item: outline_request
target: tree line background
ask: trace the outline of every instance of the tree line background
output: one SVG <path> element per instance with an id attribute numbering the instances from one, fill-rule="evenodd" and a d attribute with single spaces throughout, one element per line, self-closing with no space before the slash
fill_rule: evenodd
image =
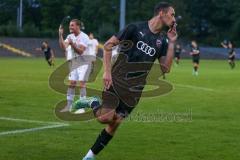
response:
<path id="1" fill-rule="evenodd" d="M 20 32 L 16 26 L 17 20 L 17 9 L 19 5 L 19 0 L 0 0 L 0 36 L 19 37 L 43 37 L 56 38 L 59 25 L 64 16 L 70 15 L 71 17 L 80 19 L 85 24 L 85 32 L 92 32 L 102 41 L 104 41 L 114 33 L 119 31 L 119 14 L 120 0 L 23 0 L 23 4 L 24 8 L 23 13 L 23 28 Z M 238 46 L 240 43 L 239 37 L 240 33 L 240 1 L 236 0 L 163 0 L 169 2 L 174 5 L 178 19 L 178 27 L 179 35 L 182 40 L 197 39 L 201 44 L 217 46 L 224 39 L 233 40 Z M 162 0 L 126 0 L 127 5 L 126 14 L 126 23 L 128 23 L 147 20 L 152 17 L 154 5 Z"/>

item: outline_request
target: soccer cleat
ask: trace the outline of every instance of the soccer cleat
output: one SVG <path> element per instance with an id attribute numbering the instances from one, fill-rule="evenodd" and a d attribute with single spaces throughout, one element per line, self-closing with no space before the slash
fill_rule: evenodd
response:
<path id="1" fill-rule="evenodd" d="M 72 111 L 75 111 L 80 109 L 89 108 L 95 108 L 100 106 L 101 104 L 100 98 L 96 97 L 87 97 L 89 98 L 80 99 L 75 102 L 74 102 L 73 106 Z"/>
<path id="2" fill-rule="evenodd" d="M 60 112 L 62 113 L 66 112 L 70 112 L 72 107 L 72 106 L 66 105 Z"/>
<path id="3" fill-rule="evenodd" d="M 83 160 L 97 160 L 93 157 L 84 157 Z"/>
<path id="4" fill-rule="evenodd" d="M 79 109 L 75 111 L 74 114 L 82 114 L 86 112 L 86 110 L 84 109 Z"/>

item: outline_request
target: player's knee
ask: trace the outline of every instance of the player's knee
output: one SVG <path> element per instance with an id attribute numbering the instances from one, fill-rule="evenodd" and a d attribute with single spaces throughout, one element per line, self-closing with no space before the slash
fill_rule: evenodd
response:
<path id="1" fill-rule="evenodd" d="M 103 124 L 107 124 L 112 123 L 113 119 L 113 116 L 109 116 L 108 114 L 108 116 L 104 115 L 97 117 L 98 122 L 99 122 Z"/>
<path id="2" fill-rule="evenodd" d="M 86 88 L 86 83 L 84 82 L 80 82 L 80 88 Z"/>
<path id="3" fill-rule="evenodd" d="M 101 117 L 97 117 L 98 122 L 102 124 L 107 124 L 111 123 L 112 119 L 108 117 L 99 116 Z"/>
<path id="4" fill-rule="evenodd" d="M 104 124 L 108 124 L 113 122 L 114 118 L 114 116 L 115 112 L 110 112 L 112 111 L 102 114 L 99 114 L 97 115 L 97 119 L 100 123 Z"/>
<path id="5" fill-rule="evenodd" d="M 71 88 L 75 88 L 77 83 L 75 81 L 71 81 L 69 87 Z"/>

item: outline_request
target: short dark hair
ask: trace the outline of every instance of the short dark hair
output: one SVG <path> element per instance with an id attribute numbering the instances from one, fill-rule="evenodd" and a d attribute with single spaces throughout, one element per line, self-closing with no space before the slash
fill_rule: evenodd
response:
<path id="1" fill-rule="evenodd" d="M 80 28 L 81 24 L 81 21 L 77 19 L 72 19 L 71 22 L 75 22 L 77 26 L 79 26 Z"/>
<path id="2" fill-rule="evenodd" d="M 156 6 L 155 4 L 154 12 L 154 16 L 158 15 L 160 11 L 162 11 L 167 12 L 170 7 L 172 7 L 172 5 L 170 3 L 166 2 L 159 2 Z"/>

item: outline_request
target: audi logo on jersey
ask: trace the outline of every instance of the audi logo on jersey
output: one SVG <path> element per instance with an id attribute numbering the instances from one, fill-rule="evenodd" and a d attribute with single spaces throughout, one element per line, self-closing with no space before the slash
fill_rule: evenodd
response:
<path id="1" fill-rule="evenodd" d="M 152 57 L 153 56 L 157 53 L 156 52 L 155 48 L 150 47 L 148 44 L 142 41 L 138 41 L 137 45 L 137 49 L 138 49 L 148 55 Z"/>

